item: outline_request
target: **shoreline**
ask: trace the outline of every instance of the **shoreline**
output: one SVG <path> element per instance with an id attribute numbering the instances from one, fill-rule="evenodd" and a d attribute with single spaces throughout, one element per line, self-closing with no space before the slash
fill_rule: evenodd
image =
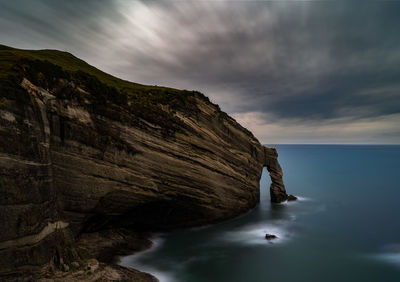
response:
<path id="1" fill-rule="evenodd" d="M 83 233 L 77 238 L 75 248 L 80 259 L 70 263 L 62 263 L 63 267 L 57 267 L 53 261 L 46 265 L 38 272 L 31 275 L 25 276 L 25 279 L 36 281 L 45 282 L 55 281 L 62 282 L 94 281 L 121 281 L 152 282 L 159 282 L 158 278 L 152 274 L 130 267 L 123 266 L 119 264 L 120 257 L 134 254 L 143 251 L 148 250 L 154 245 L 150 238 L 152 234 L 136 232 L 127 229 L 119 228 L 90 233 Z M 17 277 L 9 276 L 9 281 L 22 281 Z"/>
<path id="2" fill-rule="evenodd" d="M 130 267 L 120 265 L 121 258 L 125 256 L 132 255 L 144 251 L 150 250 L 154 245 L 153 241 L 150 240 L 151 236 L 151 233 L 139 232 L 121 228 L 111 229 L 90 233 L 84 233 L 80 235 L 77 241 L 77 247 L 87 251 L 92 256 L 101 264 L 103 264 L 107 267 L 116 268 L 123 272 L 127 271 L 132 272 L 129 278 L 135 281 L 145 282 L 149 281 L 154 282 L 159 282 L 158 278 L 152 274 Z"/>
<path id="3" fill-rule="evenodd" d="M 68 270 L 55 270 L 51 264 L 45 267 L 38 281 L 54 281 L 51 279 L 56 279 L 56 281 L 81 281 L 101 279 L 99 281 L 127 281 L 150 282 L 161 282 L 153 273 L 144 271 L 125 265 L 121 264 L 123 257 L 134 255 L 143 252 L 151 251 L 152 248 L 157 247 L 156 243 L 152 239 L 156 233 L 161 233 L 135 231 L 124 228 L 111 228 L 95 232 L 80 234 L 76 239 L 76 248 L 81 258 L 80 265 L 76 267 L 70 265 Z M 246 212 L 224 220 L 198 226 L 184 227 L 167 230 L 169 231 L 183 229 L 202 229 L 232 221 L 245 216 L 251 213 L 259 206 L 260 202 L 256 205 Z M 284 205 L 288 203 L 279 203 Z"/>

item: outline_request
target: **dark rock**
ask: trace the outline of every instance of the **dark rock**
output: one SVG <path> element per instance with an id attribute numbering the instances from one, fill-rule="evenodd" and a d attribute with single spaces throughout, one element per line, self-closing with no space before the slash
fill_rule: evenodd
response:
<path id="1" fill-rule="evenodd" d="M 278 238 L 276 235 L 270 234 L 266 234 L 265 237 L 265 239 L 270 240 L 272 240 Z"/>
<path id="2" fill-rule="evenodd" d="M 297 200 L 297 197 L 293 195 L 288 195 L 287 201 L 288 200 L 289 201 L 293 201 Z"/>
<path id="3" fill-rule="evenodd" d="M 68 265 L 64 264 L 62 264 L 62 269 L 64 272 L 68 272 L 70 269 Z"/>
<path id="4" fill-rule="evenodd" d="M 97 232 L 85 233 L 80 235 L 76 245 L 81 250 L 86 250 L 88 253 L 99 261 L 105 263 L 118 263 L 118 256 L 123 256 L 142 251 L 151 247 L 152 243 L 148 238 L 149 234 L 135 232 L 131 230 L 116 228 L 112 229 L 104 230 Z"/>
<path id="5" fill-rule="evenodd" d="M 269 148 L 264 146 L 264 165 L 267 169 L 270 175 L 271 181 L 270 190 L 270 194 L 271 202 L 275 203 L 279 203 L 287 200 L 288 196 L 286 192 L 282 177 L 283 173 L 280 165 L 278 161 L 278 154 L 275 148 Z"/>

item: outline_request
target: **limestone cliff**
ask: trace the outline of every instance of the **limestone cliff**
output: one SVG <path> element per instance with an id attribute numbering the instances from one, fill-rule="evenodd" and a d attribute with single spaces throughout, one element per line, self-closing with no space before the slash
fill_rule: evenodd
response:
<path id="1" fill-rule="evenodd" d="M 277 160 L 276 150 L 262 146 L 254 136 L 200 93 L 129 83 L 103 73 L 69 54 L 56 51 L 24 51 L 0 46 L 1 69 L 0 84 L 0 219 L 4 231 L 0 235 L 0 276 L 30 271 L 50 263 L 59 266 L 80 259 L 73 242 L 77 235 L 84 232 L 123 227 L 135 230 L 154 230 L 210 224 L 242 214 L 255 206 L 259 201 L 259 183 L 263 167 L 267 167 L 271 177 L 271 202 L 286 201 L 287 196 L 282 180 L 282 171 Z"/>

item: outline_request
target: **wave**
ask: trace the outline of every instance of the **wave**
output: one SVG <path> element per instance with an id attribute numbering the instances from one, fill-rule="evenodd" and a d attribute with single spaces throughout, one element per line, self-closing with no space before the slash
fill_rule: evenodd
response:
<path id="1" fill-rule="evenodd" d="M 313 201 L 313 199 L 311 198 L 299 196 L 295 196 L 297 197 L 297 201 L 304 202 L 309 201 Z"/>
<path id="2" fill-rule="evenodd" d="M 297 197 L 297 200 L 293 201 L 287 201 L 287 200 L 280 203 L 275 204 L 277 205 L 291 205 L 302 202 L 308 202 L 315 201 L 311 198 L 299 196 L 295 196 Z"/>
<path id="3" fill-rule="evenodd" d="M 119 265 L 126 267 L 133 268 L 140 270 L 140 271 L 149 273 L 157 278 L 161 282 L 170 282 L 177 281 L 173 274 L 169 272 L 163 271 L 139 262 L 143 258 L 154 252 L 162 246 L 165 240 L 161 234 L 157 235 L 153 235 L 151 239 L 152 245 L 149 249 L 139 252 L 129 256 L 120 257 Z"/>
<path id="4" fill-rule="evenodd" d="M 400 266 L 400 253 L 386 253 L 384 254 L 380 254 L 375 257 L 378 258 L 378 259 L 389 263 L 397 265 L 399 268 Z"/>
<path id="5" fill-rule="evenodd" d="M 393 264 L 399 267 L 400 267 L 400 244 L 389 244 L 391 245 L 387 245 L 382 249 L 382 253 L 374 255 L 373 257 L 378 260 Z"/>

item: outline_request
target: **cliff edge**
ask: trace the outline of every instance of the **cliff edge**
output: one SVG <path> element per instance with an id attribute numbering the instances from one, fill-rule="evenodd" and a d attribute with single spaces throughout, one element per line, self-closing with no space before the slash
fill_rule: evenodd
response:
<path id="1" fill-rule="evenodd" d="M 76 239 L 83 233 L 122 228 L 141 231 L 149 231 L 210 224 L 234 217 L 251 209 L 259 202 L 259 183 L 263 167 L 267 167 L 271 177 L 271 202 L 282 202 L 288 199 L 282 180 L 282 171 L 277 159 L 277 150 L 262 146 L 254 136 L 199 92 L 136 84 L 118 79 L 102 72 L 68 53 L 52 50 L 29 51 L 0 46 L 0 220 L 3 230 L 0 236 L 0 277 L 14 278 L 39 273 L 45 268 L 54 271 L 60 269 L 65 272 L 84 264 L 84 256 L 76 245 Z M 140 272 L 131 275 L 146 275 Z M 116 275 L 122 275 L 117 268 Z"/>

